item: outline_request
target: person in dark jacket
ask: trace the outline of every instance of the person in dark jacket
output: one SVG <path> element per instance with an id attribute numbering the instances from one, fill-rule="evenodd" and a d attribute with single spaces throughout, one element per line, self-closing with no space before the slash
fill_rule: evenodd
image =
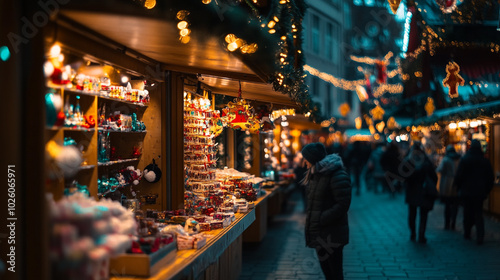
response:
<path id="1" fill-rule="evenodd" d="M 476 225 L 476 236 L 478 244 L 482 244 L 485 236 L 483 213 L 483 202 L 487 197 L 493 186 L 494 182 L 494 173 L 490 162 L 484 157 L 479 140 L 472 140 L 469 151 L 463 156 L 458 165 L 454 182 L 456 183 L 458 192 L 463 204 L 464 210 L 463 220 L 464 230 L 464 237 L 470 240 L 472 227 Z"/>
<path id="2" fill-rule="evenodd" d="M 409 206 L 409 213 L 408 220 L 411 233 L 410 240 L 415 242 L 416 238 L 416 222 L 417 210 L 420 209 L 419 231 L 418 242 L 423 243 L 427 242 L 425 235 L 426 226 L 427 222 L 428 212 L 432 210 L 437 194 L 436 183 L 437 185 L 437 175 L 434 167 L 432 163 L 425 153 L 421 144 L 417 141 L 415 141 L 408 154 L 403 161 L 400 170 L 400 174 L 407 179 L 405 179 L 406 192 L 405 201 Z M 431 194 L 428 190 L 433 188 L 435 193 Z"/>
<path id="3" fill-rule="evenodd" d="M 305 237 L 307 246 L 315 249 L 319 259 L 321 267 L 326 279 L 343 279 L 343 248 L 349 241 L 348 211 L 351 203 L 351 184 L 349 176 L 345 170 L 342 160 L 338 154 L 334 154 L 326 155 L 325 147 L 320 143 L 312 143 L 307 145 L 301 150 L 308 170 L 303 182 L 307 187 L 307 209 L 306 214 Z"/>
<path id="4" fill-rule="evenodd" d="M 388 142 L 386 149 L 383 153 L 381 157 L 380 162 L 381 166 L 384 171 L 384 185 L 391 194 L 392 197 L 394 197 L 397 187 L 399 180 L 398 169 L 400 165 L 401 160 L 400 159 L 400 153 L 397 145 L 394 141 L 389 143 Z"/>
<path id="5" fill-rule="evenodd" d="M 445 155 L 441 161 L 436 171 L 439 175 L 439 179 L 438 183 L 439 189 L 439 193 L 441 200 L 445 205 L 444 217 L 445 222 L 444 229 L 450 229 L 454 230 L 455 228 L 458 209 L 458 201 L 456 184 L 454 183 L 454 179 L 459 161 L 460 160 L 460 156 L 456 151 L 453 145 L 449 144 L 446 149 Z"/>

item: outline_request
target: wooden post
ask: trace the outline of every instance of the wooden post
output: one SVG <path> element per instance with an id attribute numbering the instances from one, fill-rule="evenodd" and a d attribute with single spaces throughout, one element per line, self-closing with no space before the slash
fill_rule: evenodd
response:
<path id="1" fill-rule="evenodd" d="M 167 92 L 167 107 L 168 111 L 167 122 L 170 126 L 170 130 L 167 134 L 167 143 L 169 154 L 167 159 L 171 162 L 167 166 L 170 179 L 168 188 L 170 189 L 170 201 L 168 208 L 172 210 L 179 209 L 184 209 L 184 145 L 183 128 L 184 124 L 183 119 L 184 114 L 183 109 L 183 96 L 184 88 L 183 79 L 181 73 L 171 72 L 168 76 L 169 84 L 169 92 Z"/>

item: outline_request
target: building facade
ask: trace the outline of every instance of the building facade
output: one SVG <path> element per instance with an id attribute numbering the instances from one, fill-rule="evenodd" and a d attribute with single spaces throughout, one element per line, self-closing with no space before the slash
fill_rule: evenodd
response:
<path id="1" fill-rule="evenodd" d="M 350 1 L 338 0 L 323 0 L 319 1 L 307 1 L 309 7 L 303 20 L 304 39 L 303 48 L 306 59 L 306 64 L 320 71 L 339 78 L 344 78 L 346 73 L 345 66 L 345 54 L 343 46 L 345 45 L 345 30 L 350 29 L 351 18 L 350 15 Z M 323 118 L 327 119 L 340 117 L 339 106 L 344 103 L 348 103 L 352 107 L 352 95 L 348 92 L 340 88 L 336 87 L 332 84 L 312 75 L 308 75 L 306 80 L 313 102 L 318 103 Z"/>

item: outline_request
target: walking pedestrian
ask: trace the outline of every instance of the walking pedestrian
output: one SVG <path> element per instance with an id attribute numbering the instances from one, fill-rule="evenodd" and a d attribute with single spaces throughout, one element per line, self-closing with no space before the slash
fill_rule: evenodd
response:
<path id="1" fill-rule="evenodd" d="M 315 249 L 320 262 L 321 267 L 326 279 L 343 280 L 343 248 L 349 241 L 348 211 L 351 201 L 351 184 L 349 176 L 345 170 L 342 160 L 338 154 L 333 154 L 327 155 L 324 145 L 320 143 L 312 143 L 305 146 L 301 151 L 308 169 L 303 183 L 307 186 L 307 206 L 305 232 L 306 245 Z"/>
<path id="2" fill-rule="evenodd" d="M 485 232 L 484 226 L 483 209 L 483 202 L 487 197 L 493 186 L 494 180 L 494 174 L 490 161 L 485 158 L 481 147 L 481 143 L 477 140 L 472 140 L 470 148 L 460 161 L 457 170 L 455 178 L 459 195 L 462 201 L 464 209 L 463 222 L 465 239 L 471 239 L 471 231 L 473 226 L 476 225 L 476 239 L 478 244 L 483 244 Z"/>
<path id="3" fill-rule="evenodd" d="M 356 141 L 350 144 L 349 144 L 344 158 L 345 160 L 344 162 L 347 168 L 348 172 L 353 180 L 352 185 L 356 189 L 355 194 L 360 196 L 361 190 L 361 184 L 360 182 L 361 172 L 364 164 L 363 163 L 362 145 L 360 141 Z"/>
<path id="4" fill-rule="evenodd" d="M 409 226 L 411 233 L 410 238 L 411 242 L 416 240 L 416 223 L 417 209 L 420 215 L 418 234 L 418 243 L 427 243 L 425 235 L 428 213 L 433 209 L 434 201 L 437 195 L 436 185 L 437 183 L 437 176 L 433 164 L 427 156 L 420 142 L 415 141 L 408 154 L 403 161 L 400 172 L 405 178 L 406 194 L 405 201 L 409 206 L 409 213 L 408 218 Z"/>
<path id="5" fill-rule="evenodd" d="M 444 217 L 444 222 L 445 220 L 444 229 L 446 230 L 450 229 L 455 230 L 456 220 L 458 209 L 458 196 L 456 184 L 454 182 L 455 173 L 457 169 L 460 158 L 460 155 L 456 151 L 453 145 L 451 144 L 446 147 L 445 155 L 441 161 L 436 171 L 438 174 L 438 188 L 440 199 L 445 204 Z"/>
<path id="6" fill-rule="evenodd" d="M 386 149 L 383 153 L 380 160 L 381 166 L 384 171 L 384 187 L 391 193 L 391 197 L 395 197 L 395 193 L 398 189 L 399 181 L 399 173 L 398 169 L 400 165 L 401 161 L 399 149 L 395 141 L 388 143 Z"/>

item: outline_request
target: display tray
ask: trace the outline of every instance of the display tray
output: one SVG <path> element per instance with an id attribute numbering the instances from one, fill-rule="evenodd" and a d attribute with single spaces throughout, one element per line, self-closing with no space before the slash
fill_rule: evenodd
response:
<path id="1" fill-rule="evenodd" d="M 163 247 L 156 252 L 151 254 L 123 254 L 110 259 L 110 276 L 130 276 L 149 277 L 154 275 L 162 268 L 173 262 L 177 253 L 177 242 L 175 241 Z"/>

